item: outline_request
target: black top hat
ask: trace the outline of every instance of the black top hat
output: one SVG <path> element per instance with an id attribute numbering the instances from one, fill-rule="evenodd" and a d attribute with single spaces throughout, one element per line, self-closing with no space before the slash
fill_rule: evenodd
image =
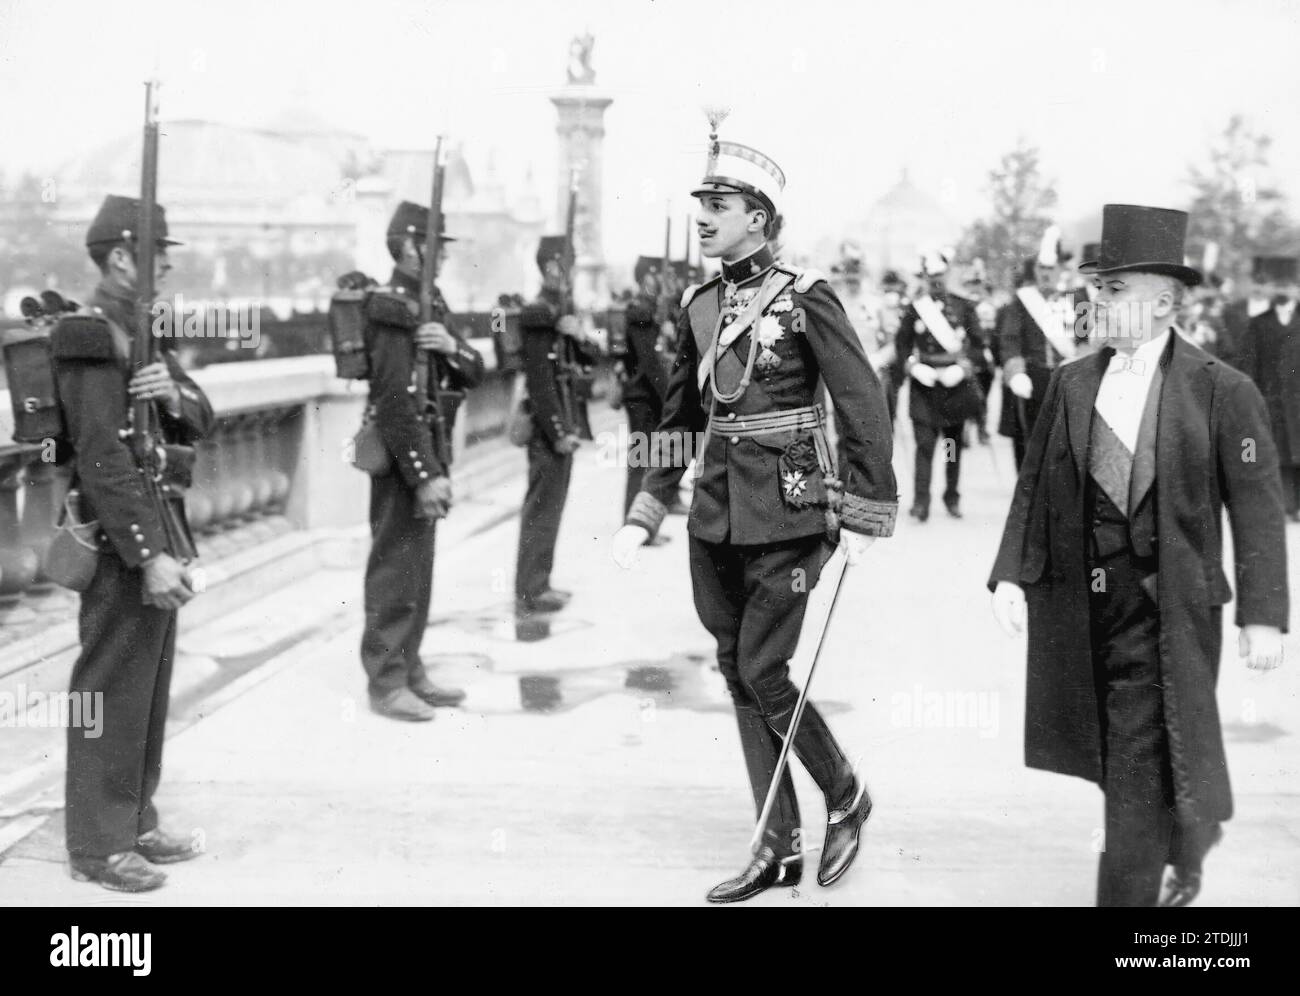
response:
<path id="1" fill-rule="evenodd" d="M 1097 259 L 1100 253 L 1100 243 L 1096 242 L 1084 243 L 1081 253 L 1081 260 L 1080 267 L 1084 262 Z"/>
<path id="2" fill-rule="evenodd" d="M 86 239 L 87 247 L 134 241 L 140 229 L 142 204 L 139 199 L 117 195 L 108 195 L 88 228 Z M 179 245 L 183 243 L 169 239 L 164 207 L 156 204 L 155 230 L 156 244 L 160 246 Z"/>
<path id="3" fill-rule="evenodd" d="M 1252 261 L 1252 281 L 1259 283 L 1288 283 L 1297 281 L 1297 258 L 1284 256 L 1255 256 Z"/>
<path id="4" fill-rule="evenodd" d="M 391 217 L 387 232 L 387 238 L 401 237 L 409 235 L 417 239 L 424 239 L 428 233 L 429 208 L 409 201 L 401 201 Z M 440 242 L 452 242 L 457 240 L 444 232 L 439 235 Z"/>
<path id="5" fill-rule="evenodd" d="M 1121 204 L 1104 205 L 1102 238 L 1097 255 L 1082 262 L 1079 267 L 1080 272 L 1101 274 L 1128 271 L 1148 272 L 1173 276 L 1189 287 L 1202 283 L 1202 273 L 1184 263 L 1188 216 L 1186 212 L 1173 209 Z"/>
<path id="6" fill-rule="evenodd" d="M 881 279 L 881 288 L 887 290 L 893 288 L 905 288 L 906 283 L 895 270 L 888 270 L 883 275 Z"/>
<path id="7" fill-rule="evenodd" d="M 657 257 L 640 256 L 637 261 L 634 268 L 634 279 L 639 285 L 648 273 L 661 277 L 663 273 L 663 258 Z"/>

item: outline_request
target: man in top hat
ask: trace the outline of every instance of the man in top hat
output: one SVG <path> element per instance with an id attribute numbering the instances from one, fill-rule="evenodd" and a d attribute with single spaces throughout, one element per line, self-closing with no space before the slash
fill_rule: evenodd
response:
<path id="1" fill-rule="evenodd" d="M 1255 318 L 1270 311 L 1273 306 L 1274 291 L 1271 285 L 1272 268 L 1268 261 L 1270 257 L 1256 256 L 1252 258 L 1251 276 L 1246 285 L 1246 294 L 1228 304 L 1224 309 L 1222 317 L 1223 330 L 1218 345 L 1217 354 L 1223 361 L 1241 369 L 1242 353 L 1246 350 L 1250 324 Z"/>
<path id="2" fill-rule="evenodd" d="M 660 433 L 701 440 L 694 450 L 697 478 L 687 525 L 691 577 L 697 614 L 716 641 L 718 665 L 732 697 L 756 809 L 762 809 L 799 693 L 789 676 L 788 663 L 797 643 L 808 597 L 838 537 L 853 561 L 876 536 L 891 536 L 896 515 L 896 487 L 890 463 L 892 442 L 884 396 L 849 319 L 821 274 L 779 264 L 768 245 L 785 178 L 773 160 L 747 147 L 711 135 L 707 174 L 693 193 L 701 201 L 696 223 L 703 255 L 722 260 L 721 276 L 687 289 Z M 793 752 L 822 790 L 829 822 L 817 878 L 824 886 L 842 877 L 857 853 L 860 830 L 871 809 L 870 797 L 817 709 L 809 704 L 793 736 Z M 742 901 L 776 884 L 795 884 L 802 874 L 797 800 L 786 769 L 757 852 L 748 867 L 707 894 L 710 902 Z M 684 456 L 668 454 L 650 469 L 613 546 L 616 561 L 629 568 L 647 537 L 656 535 L 686 467 Z M 824 412 L 814 402 L 822 378 L 834 403 L 845 461 L 837 468 L 826 437 Z M 827 517 L 838 506 L 838 521 Z"/>
<path id="3" fill-rule="evenodd" d="M 483 379 L 483 358 L 448 326 L 451 312 L 436 285 L 432 290 L 433 320 L 422 324 L 418 319 L 423 259 L 428 232 L 428 207 L 402 201 L 392 216 L 385 241 L 395 265 L 388 285 L 373 290 L 366 300 L 366 340 L 370 363 L 370 416 L 391 459 L 389 471 L 371 477 L 370 521 L 372 542 L 364 583 L 365 619 L 360 651 L 372 710 L 381 716 L 404 721 L 428 721 L 435 717 L 435 707 L 459 705 L 465 695 L 461 690 L 437 686 L 428 676 L 419 653 L 431 603 L 437 520 L 447 514 L 451 505 L 450 448 L 456 401 Z M 418 365 L 426 363 L 430 398 L 416 397 Z M 442 439 L 430 410 L 435 394 L 442 403 Z M 443 243 L 455 241 L 444 233 L 437 233 Z"/>
<path id="4" fill-rule="evenodd" d="M 142 210 L 138 199 L 109 195 L 86 233 L 87 249 L 101 276 L 87 310 L 62 320 L 51 333 L 51 351 L 64 423 L 73 454 L 71 487 L 79 490 L 82 521 L 98 521 L 99 556 L 93 579 L 81 596 L 79 622 L 80 653 L 71 671 L 70 694 L 102 696 L 103 734 L 92 740 L 70 726 L 67 739 L 66 838 L 72 876 L 116 891 L 135 892 L 159 888 L 167 878 L 155 865 L 188 860 L 199 853 L 191 837 L 162 830 L 153 797 L 159 783 L 179 608 L 196 594 L 187 568 L 165 550 L 166 534 L 160 512 L 146 492 L 131 449 L 124 438 L 133 399 L 146 399 L 156 405 L 164 443 L 190 446 L 207 433 L 215 420 L 207 397 L 178 364 L 167 338 L 160 339 L 161 359 L 132 373 L 131 343 L 135 336 L 151 334 L 139 315 L 137 255 Z M 170 240 L 163 207 L 156 207 L 155 287 L 161 284 L 169 268 L 167 248 L 181 243 Z M 180 526 L 187 530 L 181 500 L 168 498 Z"/>
<path id="5" fill-rule="evenodd" d="M 516 610 L 521 614 L 558 611 L 568 603 L 570 593 L 552 588 L 551 579 L 555 549 L 572 470 L 573 456 L 582 440 L 593 439 L 586 409 L 585 370 L 597 362 L 599 347 L 587 337 L 571 307 L 570 283 L 572 262 L 564 235 L 542 237 L 536 259 L 544 282 L 538 298 L 523 309 L 521 319 L 524 342 L 524 371 L 532 428 L 528 444 L 528 485 L 522 509 L 515 582 Z"/>
<path id="6" fill-rule="evenodd" d="M 903 313 L 896 339 L 896 368 L 911 379 L 908 405 L 916 442 L 913 504 L 909 514 L 920 522 L 928 521 L 934 456 L 939 438 L 943 438 L 946 485 L 942 499 L 950 516 L 961 518 L 959 485 L 964 422 L 980 418 L 985 405 L 975 378 L 976 357 L 982 357 L 983 344 L 973 303 L 947 290 L 950 259 L 944 252 L 924 253 L 918 275 L 924 282 L 924 288 Z"/>
<path id="7" fill-rule="evenodd" d="M 1222 607 L 1233 595 L 1222 568 L 1222 509 L 1226 504 L 1233 537 L 1241 654 L 1252 669 L 1278 666 L 1288 609 L 1284 535 L 1276 456 L 1263 399 L 1248 377 L 1194 346 L 1173 324 L 1180 297 L 1201 275 L 1183 264 L 1187 215 L 1181 211 L 1129 205 L 1106 205 L 1099 257 L 1083 262 L 1098 291 L 1091 329 L 1101 349 L 1053 371 L 1025 458 L 989 583 L 996 619 L 1011 634 L 1029 623 L 1025 756 L 1028 766 L 1087 778 L 1103 787 L 1105 802 L 1105 840 L 1098 876 L 1098 905 L 1185 905 L 1199 891 L 1203 858 L 1233 810 L 1215 693 L 1221 645 Z"/>
<path id="8" fill-rule="evenodd" d="M 667 370 L 658 347 L 660 332 L 659 315 L 666 275 L 663 259 L 643 256 L 637 260 L 634 272 L 638 290 L 625 309 L 626 335 L 616 361 L 616 374 L 622 382 L 622 401 L 628 417 L 629 440 L 627 477 L 624 510 L 626 514 L 640 488 L 646 467 L 650 441 L 662 415 L 663 402 L 667 387 Z"/>
<path id="9" fill-rule="evenodd" d="M 1239 354 L 1240 368 L 1253 379 L 1263 395 L 1269 412 L 1273 438 L 1278 451 L 1283 501 L 1286 513 L 1292 521 L 1300 521 L 1300 322 L 1295 315 L 1300 288 L 1296 257 L 1265 257 L 1257 261 L 1255 279 L 1257 285 L 1267 287 L 1271 295 L 1271 307 L 1251 320 Z"/>
<path id="10" fill-rule="evenodd" d="M 1025 259 L 1021 274 L 1021 285 L 998 317 L 998 332 L 1004 386 L 998 432 L 1012 439 L 1016 469 L 1022 465 L 1027 443 L 1037 419 L 1051 373 L 1058 366 L 1076 357 L 1079 348 L 1075 336 L 1075 312 L 1072 296 L 1059 293 L 1060 268 L 1071 256 L 1061 248 L 1059 228 L 1049 226 L 1042 238 L 1038 255 Z"/>

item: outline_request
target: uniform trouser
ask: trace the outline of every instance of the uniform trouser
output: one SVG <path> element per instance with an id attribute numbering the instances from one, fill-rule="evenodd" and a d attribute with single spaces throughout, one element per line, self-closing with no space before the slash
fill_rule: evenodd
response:
<path id="1" fill-rule="evenodd" d="M 432 588 L 437 520 L 416 518 L 416 493 L 395 473 L 371 479 L 370 521 L 372 541 L 364 582 L 365 624 L 361 645 L 361 656 L 372 696 L 406 686 L 422 666 L 420 648 L 429 614 Z"/>
<path id="2" fill-rule="evenodd" d="M 959 500 L 959 483 L 963 425 L 959 423 L 941 428 L 914 422 L 913 426 L 916 445 L 914 503 L 929 508 L 933 463 L 937 440 L 941 437 L 945 440 L 944 458 L 946 481 L 944 501 L 951 503 Z"/>
<path id="3" fill-rule="evenodd" d="M 788 662 L 797 644 L 808 597 L 832 548 L 822 535 L 754 547 L 708 543 L 691 536 L 689 556 L 697 616 L 717 641 L 717 659 L 735 707 L 742 747 L 757 811 L 761 811 L 799 692 L 789 676 Z M 808 701 L 796 732 L 792 751 L 817 783 L 830 809 L 850 803 L 855 788 L 852 768 L 817 709 Z M 787 766 L 764 838 L 779 857 L 798 851 L 799 811 L 791 777 Z"/>
<path id="4" fill-rule="evenodd" d="M 71 671 L 70 690 L 73 697 L 102 696 L 95 706 L 100 736 L 88 738 L 83 706 L 83 727 L 68 726 L 66 786 L 66 840 L 68 852 L 75 857 L 101 857 L 133 849 L 137 837 L 158 827 L 158 814 L 151 800 L 159 783 L 176 635 L 176 612 L 143 605 L 144 571 L 127 567 L 114 553 L 102 553 L 90 587 L 80 596 L 79 627 L 81 651 Z"/>
<path id="5" fill-rule="evenodd" d="M 1285 514 L 1292 515 L 1300 511 L 1300 465 L 1282 465 L 1280 469 Z"/>
<path id="6" fill-rule="evenodd" d="M 1028 400 L 1019 398 L 1004 387 L 1003 404 L 1011 404 L 1017 406 L 1015 421 L 1016 431 L 1012 437 L 1015 469 L 1019 471 L 1025 457 L 1028 440 L 1031 434 L 1039 412 L 1040 402 L 1032 398 Z"/>
<path id="7" fill-rule="evenodd" d="M 535 428 L 528 445 L 528 485 L 522 509 L 515 584 L 516 596 L 522 598 L 534 598 L 549 589 L 555 549 L 572 470 L 572 455 L 557 455 L 545 435 Z"/>
<path id="8" fill-rule="evenodd" d="M 649 459 L 654 449 L 651 444 L 653 439 L 652 434 L 656 430 L 663 406 L 657 401 L 647 398 L 625 398 L 624 405 L 628 416 L 629 432 L 632 443 L 629 447 L 624 515 L 628 512 L 644 478 L 646 467 L 644 461 Z M 646 441 L 641 447 L 635 444 L 638 434 L 642 434 Z"/>
<path id="9" fill-rule="evenodd" d="M 1104 570 L 1104 590 L 1091 592 L 1091 635 L 1103 746 L 1103 788 L 1105 796 L 1105 836 L 1098 874 L 1097 906 L 1155 906 L 1175 830 L 1174 799 L 1159 664 L 1159 615 L 1155 604 L 1140 582 L 1155 571 L 1154 562 L 1139 560 L 1125 551 L 1113 556 L 1090 564 L 1092 578 Z"/>

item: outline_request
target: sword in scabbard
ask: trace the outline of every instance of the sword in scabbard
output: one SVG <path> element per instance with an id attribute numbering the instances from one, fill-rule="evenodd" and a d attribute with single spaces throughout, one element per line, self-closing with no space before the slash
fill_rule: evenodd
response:
<path id="1" fill-rule="evenodd" d="M 790 662 L 796 667 L 802 664 L 802 659 L 808 659 L 808 671 L 789 723 L 769 786 L 750 844 L 751 852 L 757 852 L 773 808 L 777 792 L 788 763 L 788 759 L 806 704 L 811 683 L 848 567 L 847 555 L 843 547 L 838 546 L 823 568 L 819 580 L 810 594 L 795 658 Z"/>

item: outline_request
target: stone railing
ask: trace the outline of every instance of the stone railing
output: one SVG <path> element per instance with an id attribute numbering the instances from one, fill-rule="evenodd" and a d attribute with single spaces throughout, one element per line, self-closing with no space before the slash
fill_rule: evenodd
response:
<path id="1" fill-rule="evenodd" d="M 212 434 L 198 445 L 194 485 L 188 495 L 189 515 L 202 556 L 209 561 L 296 529 L 343 528 L 364 524 L 368 512 L 367 479 L 347 463 L 347 445 L 359 425 L 366 398 L 366 385 L 336 379 L 329 354 L 216 365 L 194 372 L 219 418 Z M 7 392 L 0 390 L 0 646 L 40 625 L 45 610 L 68 609 L 72 598 L 41 575 L 40 559 L 51 538 L 69 481 L 69 470 L 44 461 L 45 448 L 12 443 L 12 414 Z M 484 386 L 470 393 L 457 424 L 454 446 L 461 452 L 471 442 L 502 433 L 507 415 L 510 375 L 497 371 L 492 342 L 473 340 L 490 370 Z"/>

